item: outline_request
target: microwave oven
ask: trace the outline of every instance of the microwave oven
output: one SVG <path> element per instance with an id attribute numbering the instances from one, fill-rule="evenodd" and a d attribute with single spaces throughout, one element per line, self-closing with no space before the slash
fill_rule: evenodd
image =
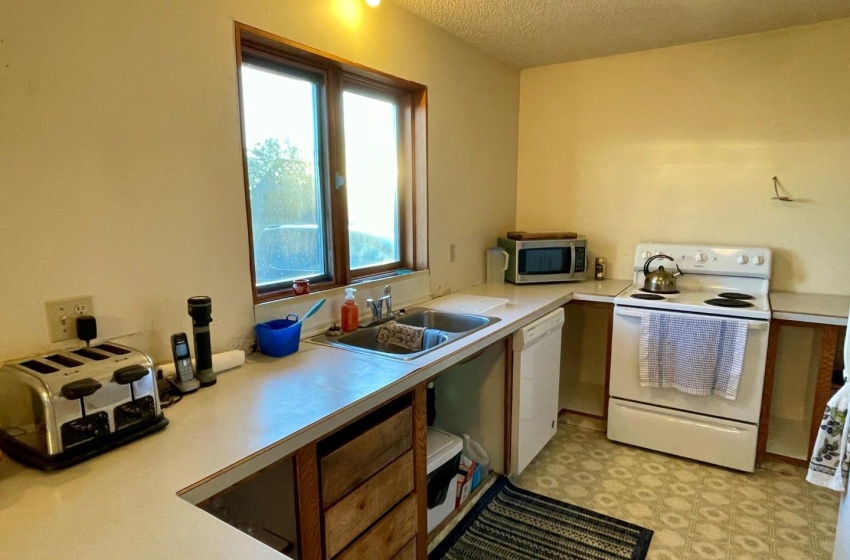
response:
<path id="1" fill-rule="evenodd" d="M 506 280 L 515 284 L 577 281 L 584 280 L 587 268 L 586 239 L 583 235 L 573 239 L 518 240 L 503 237 L 498 238 L 498 245 L 508 253 L 509 261 L 505 276 Z"/>

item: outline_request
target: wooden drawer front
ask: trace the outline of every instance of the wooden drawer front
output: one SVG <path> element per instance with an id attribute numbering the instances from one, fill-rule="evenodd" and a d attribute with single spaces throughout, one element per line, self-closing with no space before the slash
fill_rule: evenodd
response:
<path id="1" fill-rule="evenodd" d="M 327 507 L 352 490 L 412 447 L 412 407 L 407 407 L 323 457 L 321 461 L 322 502 Z"/>
<path id="2" fill-rule="evenodd" d="M 416 539 L 414 538 L 405 545 L 397 554 L 393 556 L 390 560 L 416 560 Z"/>
<path id="3" fill-rule="evenodd" d="M 325 512 L 325 530 L 326 558 L 334 556 L 409 493 L 413 491 L 414 485 L 413 460 L 413 452 L 410 450 L 343 498 Z"/>
<path id="4" fill-rule="evenodd" d="M 353 543 L 335 558 L 341 560 L 389 560 L 402 550 L 415 535 L 417 526 L 416 495 L 412 494 L 389 513 L 361 537 Z"/>

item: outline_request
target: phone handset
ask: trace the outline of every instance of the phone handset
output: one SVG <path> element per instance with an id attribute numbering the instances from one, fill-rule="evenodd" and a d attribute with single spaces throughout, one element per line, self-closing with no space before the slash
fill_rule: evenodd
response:
<path id="1" fill-rule="evenodd" d="M 186 334 L 181 332 L 171 336 L 172 351 L 176 373 L 173 379 L 170 379 L 171 383 L 182 393 L 187 393 L 196 390 L 200 387 L 200 381 L 196 378 L 193 364 L 191 358 L 188 341 Z"/>

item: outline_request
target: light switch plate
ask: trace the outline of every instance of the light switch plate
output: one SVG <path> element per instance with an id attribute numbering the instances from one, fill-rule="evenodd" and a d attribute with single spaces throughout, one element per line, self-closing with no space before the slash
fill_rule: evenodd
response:
<path id="1" fill-rule="evenodd" d="M 49 330 L 50 342 L 57 342 L 76 338 L 77 334 L 76 323 L 76 317 L 83 315 L 93 315 L 93 298 L 90 294 L 68 298 L 46 301 L 45 307 Z"/>

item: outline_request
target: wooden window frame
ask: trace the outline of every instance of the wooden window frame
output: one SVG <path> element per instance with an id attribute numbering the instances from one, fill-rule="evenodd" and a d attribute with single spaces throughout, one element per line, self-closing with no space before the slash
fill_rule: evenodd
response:
<path id="1" fill-rule="evenodd" d="M 257 287 L 252 225 L 241 76 L 243 57 L 282 67 L 298 69 L 323 76 L 325 85 L 321 133 L 324 214 L 323 219 L 327 244 L 328 280 L 310 284 L 312 292 L 332 289 L 376 278 L 391 276 L 400 269 L 423 270 L 428 268 L 427 228 L 427 88 L 423 85 L 380 72 L 255 28 L 236 22 L 236 57 L 239 110 L 252 289 L 255 304 L 294 296 L 290 282 L 279 288 L 261 292 Z M 349 262 L 346 188 L 337 189 L 333 186 L 335 174 L 340 172 L 344 175 L 344 140 L 342 130 L 342 92 L 349 90 L 398 101 L 399 113 L 399 191 L 398 195 L 399 247 L 400 258 L 398 262 L 351 271 Z"/>

